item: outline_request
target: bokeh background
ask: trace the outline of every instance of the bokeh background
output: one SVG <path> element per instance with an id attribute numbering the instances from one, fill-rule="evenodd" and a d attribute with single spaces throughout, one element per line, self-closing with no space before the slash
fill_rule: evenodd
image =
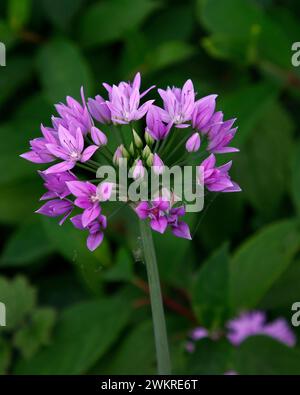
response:
<path id="1" fill-rule="evenodd" d="M 184 350 L 189 332 L 199 325 L 222 334 L 227 320 L 242 311 L 265 310 L 269 320 L 284 316 L 290 324 L 292 303 L 300 300 L 300 229 L 298 225 L 300 210 L 300 69 L 291 65 L 292 44 L 300 40 L 300 9 L 298 0 L 43 0 L 0 0 L 0 41 L 5 43 L 7 50 L 7 67 L 0 67 L 0 300 L 7 304 L 7 327 L 0 327 L 0 373 L 5 374 L 130 374 L 155 373 L 155 357 L 149 300 L 136 218 L 125 209 L 111 216 L 103 245 L 92 254 L 85 248 L 85 235 L 68 225 L 58 227 L 56 221 L 42 218 L 33 213 L 39 206 L 42 185 L 35 166 L 19 158 L 19 154 L 27 150 L 29 139 L 39 135 L 40 122 L 49 125 L 54 103 L 64 100 L 67 94 L 79 98 L 80 85 L 84 85 L 87 97 L 103 92 L 102 81 L 111 83 L 131 79 L 137 70 L 142 72 L 144 86 L 182 85 L 186 79 L 192 78 L 199 96 L 218 93 L 218 108 L 223 110 L 226 118 L 237 117 L 239 129 L 233 145 L 240 147 L 240 153 L 234 155 L 233 177 L 242 187 L 243 193 L 214 195 L 206 202 L 204 211 L 190 218 L 194 241 L 179 240 L 168 234 L 155 238 L 163 290 L 174 372 L 201 374 L 222 374 L 230 369 L 242 374 L 300 374 L 300 344 L 290 348 L 266 337 L 252 337 L 236 348 L 224 341 L 200 340 L 192 354 Z"/>

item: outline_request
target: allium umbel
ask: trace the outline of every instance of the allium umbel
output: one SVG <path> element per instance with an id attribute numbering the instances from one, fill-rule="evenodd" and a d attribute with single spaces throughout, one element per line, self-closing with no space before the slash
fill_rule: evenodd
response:
<path id="1" fill-rule="evenodd" d="M 139 182 L 146 183 L 146 172 L 152 169 L 157 178 L 163 176 L 166 169 L 174 165 L 195 167 L 198 175 L 198 184 L 202 179 L 207 190 L 211 192 L 233 192 L 240 191 L 239 186 L 230 179 L 229 172 L 232 162 L 217 165 L 218 154 L 239 151 L 229 145 L 237 130 L 233 125 L 235 120 L 224 121 L 223 113 L 216 110 L 216 94 L 197 99 L 192 80 L 186 81 L 181 88 L 158 89 L 157 101 L 150 99 L 144 102 L 144 96 L 153 93 L 154 85 L 141 94 L 141 76 L 138 72 L 132 82 L 121 82 L 116 85 L 102 84 L 107 92 L 92 98 L 85 99 L 83 88 L 81 88 L 81 103 L 69 96 L 66 100 L 66 104 L 60 103 L 55 106 L 59 116 L 52 116 L 50 127 L 41 126 L 42 136 L 30 141 L 30 152 L 20 155 L 25 159 L 38 164 L 52 164 L 45 170 L 39 172 L 44 181 L 47 191 L 40 200 L 48 200 L 37 212 L 50 217 L 61 217 L 60 225 L 75 211 L 71 221 L 76 228 L 88 231 L 87 247 L 92 251 L 101 244 L 107 224 L 107 220 L 104 214 L 106 201 L 114 195 L 119 196 L 121 185 L 98 178 L 98 170 L 104 165 L 112 165 L 117 172 L 125 160 L 128 167 L 128 183 Z M 177 237 L 191 239 L 191 234 L 188 224 L 184 219 L 186 212 L 186 201 L 175 199 L 171 184 L 168 194 L 162 194 L 165 185 L 159 184 L 158 197 L 149 196 L 134 202 L 128 195 L 125 200 L 141 220 L 149 222 L 149 226 L 156 232 L 165 233 L 168 229 Z"/>

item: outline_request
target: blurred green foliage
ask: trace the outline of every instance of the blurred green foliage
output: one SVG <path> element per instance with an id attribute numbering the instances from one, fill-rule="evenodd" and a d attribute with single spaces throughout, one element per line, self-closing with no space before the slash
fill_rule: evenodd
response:
<path id="1" fill-rule="evenodd" d="M 141 262 L 141 248 L 137 235 L 137 221 L 131 213 L 113 205 L 107 209 L 110 224 L 101 247 L 92 254 L 85 248 L 85 236 L 66 224 L 60 228 L 54 220 L 42 219 L 32 212 L 38 208 L 42 187 L 34 167 L 17 156 L 27 149 L 29 139 L 38 136 L 40 123 L 48 125 L 54 110 L 53 104 L 64 100 L 67 95 L 79 96 L 80 85 L 84 85 L 87 96 L 100 92 L 102 81 L 113 82 L 131 78 L 137 70 L 142 72 L 144 86 L 155 84 L 164 88 L 167 84 L 181 85 L 187 78 L 192 78 L 199 95 L 218 93 L 218 108 L 223 110 L 226 118 L 237 117 L 239 128 L 235 143 L 242 151 L 234 157 L 233 174 L 244 191 L 239 194 L 214 196 L 207 200 L 204 211 L 189 218 L 193 231 L 193 241 L 179 240 L 168 234 L 155 237 L 166 309 L 174 372 L 221 374 L 232 369 L 244 374 L 267 373 L 273 374 L 300 373 L 300 347 L 290 349 L 273 340 L 261 337 L 251 338 L 236 349 L 225 341 L 200 341 L 194 354 L 188 355 L 184 348 L 189 331 L 197 325 L 222 330 L 227 319 L 246 309 L 266 309 L 270 317 L 283 316 L 290 320 L 291 304 L 300 299 L 300 226 L 300 145 L 299 136 L 300 112 L 300 68 L 291 65 L 292 43 L 300 40 L 299 0 L 9 0 L 0 2 L 0 39 L 7 47 L 7 67 L 0 67 L 0 208 L 1 254 L 0 301 L 7 303 L 7 327 L 0 327 L 0 373 L 35 374 L 59 373 L 70 374 L 98 374 L 155 373 L 155 357 L 149 301 L 144 266 Z"/>

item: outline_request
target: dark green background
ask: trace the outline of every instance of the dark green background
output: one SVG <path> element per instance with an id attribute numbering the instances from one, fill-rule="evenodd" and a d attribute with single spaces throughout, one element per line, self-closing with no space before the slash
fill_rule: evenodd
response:
<path id="1" fill-rule="evenodd" d="M 155 358 L 149 301 L 145 284 L 145 268 L 141 261 L 141 248 L 137 235 L 138 226 L 135 217 L 125 209 L 110 217 L 104 244 L 93 255 L 85 247 L 85 235 L 67 224 L 60 228 L 55 221 L 42 218 L 32 212 L 39 207 L 42 184 L 36 172 L 37 167 L 17 157 L 28 149 L 28 139 L 38 136 L 40 122 L 49 125 L 54 103 L 64 100 L 67 94 L 79 98 L 80 85 L 84 84 L 87 97 L 102 91 L 102 81 L 111 83 L 132 78 L 136 71 L 141 71 L 144 87 L 154 84 L 163 88 L 168 84 L 180 85 L 191 77 L 199 96 L 218 92 L 218 108 L 223 110 L 226 118 L 237 117 L 239 129 L 233 145 L 240 147 L 240 153 L 234 155 L 233 176 L 244 191 L 238 194 L 219 194 L 211 205 L 207 200 L 204 212 L 192 216 L 190 220 L 194 235 L 192 242 L 176 239 L 171 234 L 155 237 L 166 310 L 174 371 L 184 373 L 221 373 L 233 369 L 240 373 L 300 374 L 300 346 L 290 349 L 270 339 L 259 337 L 250 339 L 236 349 L 224 342 L 201 341 L 192 357 L 183 350 L 189 330 L 198 325 L 221 331 L 226 320 L 242 310 L 265 309 L 271 320 L 283 315 L 290 321 L 292 303 L 300 300 L 300 230 L 298 218 L 300 211 L 300 153 L 299 132 L 300 110 L 300 68 L 291 66 L 292 44 L 300 39 L 299 0 L 253 0 L 102 0 L 2 0 L 0 4 L 0 40 L 7 46 L 7 67 L 0 67 L 0 225 L 1 229 L 0 278 L 0 300 L 7 304 L 7 328 L 0 328 L 0 373 L 38 374 L 47 373 L 81 374 L 155 373 Z"/>

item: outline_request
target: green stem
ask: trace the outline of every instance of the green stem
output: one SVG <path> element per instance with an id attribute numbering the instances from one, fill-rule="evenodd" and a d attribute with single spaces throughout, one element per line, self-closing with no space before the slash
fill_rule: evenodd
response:
<path id="1" fill-rule="evenodd" d="M 167 375 L 171 374 L 171 368 L 168 344 L 166 326 L 161 293 L 158 269 L 154 245 L 150 225 L 145 221 L 140 221 L 140 230 L 144 253 L 144 256 L 147 269 L 148 280 L 151 304 L 156 350 L 158 369 L 158 374 L 163 375 Z"/>

